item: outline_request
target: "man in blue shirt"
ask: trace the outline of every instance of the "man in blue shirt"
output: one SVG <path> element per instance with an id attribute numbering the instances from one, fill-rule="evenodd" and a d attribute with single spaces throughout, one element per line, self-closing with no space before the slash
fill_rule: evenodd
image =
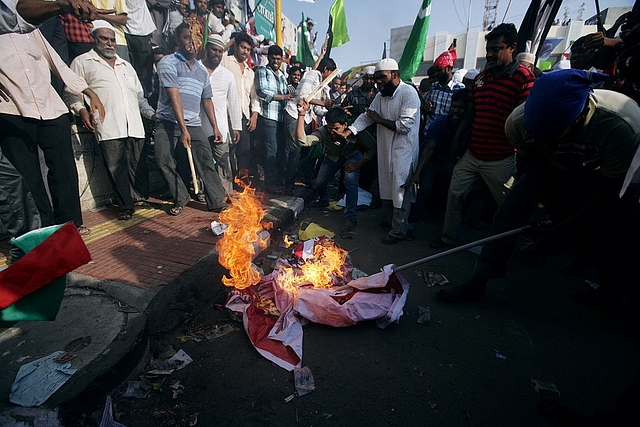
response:
<path id="1" fill-rule="evenodd" d="M 294 97 L 296 94 L 289 94 L 287 81 L 280 68 L 282 61 L 283 51 L 278 45 L 271 45 L 268 51 L 268 65 L 258 67 L 255 72 L 255 90 L 260 102 L 260 113 L 258 126 L 263 130 L 266 152 L 265 175 L 265 184 L 268 192 L 274 192 L 280 181 L 283 167 L 278 167 L 277 155 L 279 151 L 284 151 L 284 144 L 286 140 L 284 133 L 284 110 L 285 102 Z"/>
<path id="2" fill-rule="evenodd" d="M 168 212 L 172 215 L 179 215 L 190 199 L 189 193 L 178 172 L 175 154 L 176 147 L 179 141 L 186 149 L 192 148 L 195 168 L 204 184 L 204 191 L 209 211 L 221 211 L 224 207 L 225 195 L 221 181 L 214 167 L 211 147 L 200 125 L 200 106 L 201 102 L 207 116 L 214 128 L 215 142 L 223 141 L 218 129 L 212 101 L 212 92 L 208 73 L 206 69 L 195 57 L 196 51 L 188 23 L 183 23 L 176 28 L 175 35 L 178 49 L 174 54 L 165 56 L 158 64 L 158 73 L 161 87 L 157 111 L 158 120 L 156 125 L 155 148 L 156 161 L 173 197 L 174 205 Z"/>

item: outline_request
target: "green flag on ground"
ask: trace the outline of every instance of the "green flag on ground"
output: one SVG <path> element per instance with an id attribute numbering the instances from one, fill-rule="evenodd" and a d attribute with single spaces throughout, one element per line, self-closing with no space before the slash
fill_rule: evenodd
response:
<path id="1" fill-rule="evenodd" d="M 347 28 L 346 19 L 346 15 L 344 7 L 344 0 L 335 0 L 330 10 L 332 40 L 331 47 L 338 47 L 350 41 Z"/>
<path id="2" fill-rule="evenodd" d="M 302 18 L 300 26 L 297 51 L 296 56 L 297 60 L 301 62 L 305 67 L 311 67 L 315 64 L 315 60 L 312 53 L 310 46 L 304 14 L 302 14 Z"/>
<path id="3" fill-rule="evenodd" d="M 411 33 L 403 51 L 399 64 L 400 77 L 404 82 L 414 77 L 424 57 L 424 52 L 429 24 L 431 8 L 431 0 L 423 0 L 422 5 L 414 24 Z"/>

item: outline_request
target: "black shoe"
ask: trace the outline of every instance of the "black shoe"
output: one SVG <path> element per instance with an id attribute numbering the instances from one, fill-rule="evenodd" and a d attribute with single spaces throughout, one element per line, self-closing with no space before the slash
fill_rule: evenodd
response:
<path id="1" fill-rule="evenodd" d="M 404 238 L 395 237 L 390 235 L 386 235 L 381 241 L 382 244 L 386 245 L 390 245 L 398 243 L 405 240 Z"/>
<path id="2" fill-rule="evenodd" d="M 448 303 L 471 302 L 478 301 L 484 296 L 485 290 L 485 286 L 472 285 L 467 282 L 466 284 L 448 289 L 442 289 L 438 291 L 437 296 L 442 300 Z"/>
<path id="3" fill-rule="evenodd" d="M 453 244 L 451 244 L 443 240 L 442 237 L 439 237 L 428 245 L 430 248 L 435 249 L 450 248 L 456 246 Z"/>
<path id="4" fill-rule="evenodd" d="M 413 241 L 415 238 L 415 231 L 413 230 L 407 230 L 405 237 L 405 240 L 409 241 Z"/>
<path id="5" fill-rule="evenodd" d="M 390 221 L 386 219 L 380 221 L 379 225 L 381 228 L 385 228 L 389 229 L 392 228 L 392 225 Z"/>
<path id="6" fill-rule="evenodd" d="M 543 399 L 538 402 L 538 410 L 546 421 L 553 426 L 558 427 L 584 427 L 592 425 L 594 420 L 590 417 L 579 413 L 573 410 L 567 406 L 555 400 L 549 399 Z"/>

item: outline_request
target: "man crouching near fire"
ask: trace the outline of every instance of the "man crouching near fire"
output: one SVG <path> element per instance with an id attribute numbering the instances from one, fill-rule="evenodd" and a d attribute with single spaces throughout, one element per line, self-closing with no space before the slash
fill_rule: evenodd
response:
<path id="1" fill-rule="evenodd" d="M 340 230 L 343 235 L 347 235 L 356 225 L 356 211 L 358 199 L 358 191 L 359 171 L 360 167 L 375 156 L 376 150 L 376 142 L 372 138 L 361 141 L 364 146 L 365 152 L 361 152 L 358 147 L 358 137 L 352 135 L 346 139 L 341 135 L 348 127 L 347 114 L 344 110 L 338 107 L 331 108 L 325 116 L 327 124 L 306 136 L 304 118 L 310 104 L 303 99 L 298 102 L 298 117 L 295 135 L 299 146 L 308 147 L 318 144 L 322 144 L 324 156 L 315 182 L 314 189 L 318 198 L 320 206 L 328 206 L 327 186 L 338 170 L 344 167 L 344 184 L 346 191 L 346 207 L 343 223 Z"/>

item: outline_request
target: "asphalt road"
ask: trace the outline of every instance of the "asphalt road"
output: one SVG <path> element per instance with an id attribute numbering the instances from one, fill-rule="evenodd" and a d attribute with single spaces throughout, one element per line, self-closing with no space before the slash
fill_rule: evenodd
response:
<path id="1" fill-rule="evenodd" d="M 586 289 L 585 281 L 563 275 L 560 270 L 571 262 L 571 253 L 550 254 L 535 267 L 524 266 L 513 259 L 507 278 L 491 282 L 482 302 L 446 306 L 435 298 L 437 287 L 427 287 L 422 277 L 424 269 L 443 274 L 455 285 L 468 278 L 475 254 L 467 251 L 401 273 L 412 284 L 400 323 L 381 330 L 371 321 L 343 329 L 314 324 L 304 326 L 303 366 L 308 366 L 314 374 L 316 389 L 312 393 L 285 401 L 295 390 L 292 374 L 268 361 L 255 351 L 241 327 L 216 305 L 225 303 L 222 295 L 187 324 L 170 333 L 152 338 L 151 348 L 155 355 L 168 345 L 182 349 L 195 361 L 171 376 L 145 399 L 122 398 L 123 387 L 114 394 L 115 411 L 121 423 L 130 426 L 321 426 L 547 426 L 535 407 L 541 397 L 554 397 L 584 413 L 614 407 L 617 396 L 638 377 L 639 349 L 622 322 L 609 313 L 577 304 L 568 296 Z M 372 274 L 388 263 L 402 265 L 437 252 L 427 246 L 438 235 L 442 225 L 440 218 L 421 221 L 417 239 L 386 247 L 378 242 L 387 232 L 378 226 L 382 209 L 358 211 L 358 224 L 351 239 L 336 238 L 337 243 L 350 252 L 355 267 Z M 342 213 L 307 208 L 297 221 L 312 221 L 332 230 L 339 230 Z M 212 325 L 232 324 L 235 331 L 214 340 L 180 342 L 179 338 Z M 555 384 L 559 393 L 538 392 L 531 386 L 532 379 Z M 487 230 L 464 227 L 461 235 L 468 240 L 484 237 Z M 282 252 L 275 242 L 258 260 L 268 272 L 270 252 Z M 417 324 L 419 306 L 431 308 L 431 322 Z M 185 389 L 173 400 L 171 385 L 178 381 Z M 292 235 L 296 228 L 283 231 Z"/>

